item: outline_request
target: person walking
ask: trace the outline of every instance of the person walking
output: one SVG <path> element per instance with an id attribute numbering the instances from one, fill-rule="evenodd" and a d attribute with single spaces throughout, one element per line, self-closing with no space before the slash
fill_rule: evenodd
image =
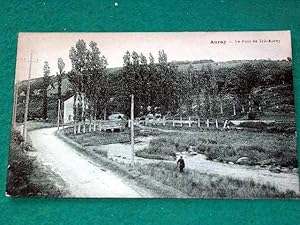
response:
<path id="1" fill-rule="evenodd" d="M 182 156 L 180 156 L 180 158 L 177 162 L 177 166 L 179 167 L 181 173 L 182 171 L 183 173 L 183 169 L 185 168 L 185 163 Z"/>

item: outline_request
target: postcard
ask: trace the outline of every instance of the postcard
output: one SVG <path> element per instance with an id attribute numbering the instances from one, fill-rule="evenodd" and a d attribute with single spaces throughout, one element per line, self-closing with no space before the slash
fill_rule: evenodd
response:
<path id="1" fill-rule="evenodd" d="M 287 199 L 300 197 L 299 186 L 292 65 L 291 33 L 287 31 L 243 32 L 202 32 L 96 33 L 20 33 L 18 39 L 14 99 L 6 195 L 13 197 L 130 198 L 222 198 L 229 199 L 280 198 Z"/>

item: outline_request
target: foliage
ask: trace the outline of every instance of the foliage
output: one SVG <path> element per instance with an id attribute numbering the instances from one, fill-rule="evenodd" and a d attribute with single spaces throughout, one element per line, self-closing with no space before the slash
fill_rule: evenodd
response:
<path id="1" fill-rule="evenodd" d="M 109 91 L 106 74 L 106 69 L 107 63 L 106 58 L 102 56 L 96 42 L 91 41 L 89 44 L 89 48 L 88 49 L 84 40 L 79 40 L 76 44 L 76 46 L 71 48 L 69 54 L 72 64 L 72 70 L 68 74 L 68 79 L 72 85 L 74 96 L 74 119 L 79 121 L 94 117 L 102 112 L 106 107 L 109 100 L 108 91 Z"/>
<path id="2" fill-rule="evenodd" d="M 290 134 L 266 133 L 262 132 L 261 133 L 246 131 L 232 131 L 228 132 L 218 131 L 204 131 L 202 132 L 194 132 L 190 134 L 177 132 L 179 133 L 172 132 L 167 135 L 160 135 L 160 137 L 152 139 L 150 142 L 149 147 L 138 153 L 140 157 L 153 158 L 156 156 L 169 158 L 174 156 L 176 152 L 193 151 L 206 155 L 209 160 L 213 160 L 215 159 L 222 162 L 235 162 L 240 158 L 245 156 L 249 158 L 251 164 L 259 164 L 263 161 L 272 159 L 272 164 L 275 166 L 281 166 L 298 167 L 295 136 Z"/>
<path id="3" fill-rule="evenodd" d="M 47 113 L 48 111 L 48 104 L 47 91 L 48 87 L 51 83 L 51 79 L 49 75 L 50 75 L 50 67 L 48 61 L 46 61 L 44 62 L 43 73 L 43 105 L 43 118 L 45 121 L 48 117 Z"/>
<path id="4" fill-rule="evenodd" d="M 149 55 L 149 62 L 148 64 L 147 59 L 142 53 L 140 54 L 134 51 L 131 54 L 128 50 L 123 57 L 124 63 L 123 67 L 119 75 L 121 79 L 118 85 L 120 87 L 119 91 L 116 91 L 116 100 L 123 103 L 119 106 L 119 110 L 129 115 L 130 111 L 130 96 L 133 94 L 135 98 L 135 116 L 141 116 L 150 113 L 157 113 L 166 114 L 169 112 L 175 112 L 178 107 L 177 97 L 178 95 L 178 87 L 176 78 L 177 70 L 175 64 L 169 63 L 167 61 L 167 55 L 163 50 L 159 50 L 158 64 L 154 64 L 154 58 L 152 54 Z"/>
<path id="5" fill-rule="evenodd" d="M 20 134 L 16 131 L 12 131 L 10 148 L 9 163 L 8 175 L 7 182 L 7 193 L 12 196 L 49 196 L 60 196 L 64 193 L 59 190 L 56 186 L 53 186 L 52 182 L 46 176 L 42 174 L 42 171 L 36 169 L 36 160 L 32 157 L 28 156 L 28 152 L 33 150 L 32 149 L 31 145 L 24 143 L 24 140 Z"/>
<path id="6" fill-rule="evenodd" d="M 60 101 L 62 106 L 62 90 L 61 92 L 62 84 L 62 78 L 65 72 L 64 73 L 65 64 L 62 58 L 58 58 L 57 66 L 58 66 L 59 73 L 57 73 L 58 90 L 58 98 Z"/>

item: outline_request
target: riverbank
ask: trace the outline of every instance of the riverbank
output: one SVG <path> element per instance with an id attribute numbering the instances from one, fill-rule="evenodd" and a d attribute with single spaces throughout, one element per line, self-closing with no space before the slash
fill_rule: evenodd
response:
<path id="1" fill-rule="evenodd" d="M 175 161 L 170 161 L 136 158 L 137 162 L 133 170 L 129 165 L 130 161 L 130 157 L 124 154 L 126 147 L 124 146 L 131 147 L 126 143 L 117 143 L 99 146 L 84 146 L 74 140 L 69 137 L 67 137 L 73 144 L 77 145 L 78 150 L 86 154 L 96 162 L 103 164 L 114 171 L 128 177 L 132 181 L 141 183 L 146 187 L 154 181 L 159 186 L 167 186 L 166 190 L 177 190 L 184 194 L 180 196 L 192 197 L 211 198 L 222 198 L 226 197 L 233 198 L 294 198 L 299 196 L 295 192 L 287 189 L 279 189 L 275 186 L 267 182 L 265 183 L 258 183 L 250 178 L 245 177 L 242 179 L 232 177 L 227 174 L 225 176 L 218 174 L 209 173 L 209 171 L 204 172 L 197 169 L 188 168 L 185 174 L 180 174 L 176 167 Z M 113 154 L 115 148 L 119 148 L 119 155 Z M 165 197 L 174 197 L 174 195 L 168 195 L 164 196 L 164 191 L 159 193 Z M 234 165 L 236 167 L 231 171 L 239 170 L 239 165 Z M 139 179 L 146 176 L 149 182 Z M 102 133 L 96 135 L 107 135 Z M 64 139 L 66 137 L 60 133 Z M 207 161 L 213 163 L 213 161 Z M 116 157 L 111 157 L 113 155 Z M 218 164 L 223 165 L 223 163 Z"/>

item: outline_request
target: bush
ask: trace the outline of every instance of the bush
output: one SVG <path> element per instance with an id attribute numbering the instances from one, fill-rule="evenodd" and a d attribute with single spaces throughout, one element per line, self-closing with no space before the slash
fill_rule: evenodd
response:
<path id="1" fill-rule="evenodd" d="M 7 181 L 7 186 L 6 190 L 9 195 L 14 196 L 61 196 L 62 192 L 55 187 L 52 182 L 45 177 L 41 177 L 36 171 L 35 159 L 27 155 L 27 152 L 32 150 L 32 147 L 28 144 L 24 143 L 23 137 L 16 131 L 12 131 L 11 138 L 9 158 L 9 165 Z"/>
<path id="2" fill-rule="evenodd" d="M 249 112 L 248 114 L 248 118 L 249 120 L 253 120 L 256 119 L 257 113 L 255 112 Z"/>

